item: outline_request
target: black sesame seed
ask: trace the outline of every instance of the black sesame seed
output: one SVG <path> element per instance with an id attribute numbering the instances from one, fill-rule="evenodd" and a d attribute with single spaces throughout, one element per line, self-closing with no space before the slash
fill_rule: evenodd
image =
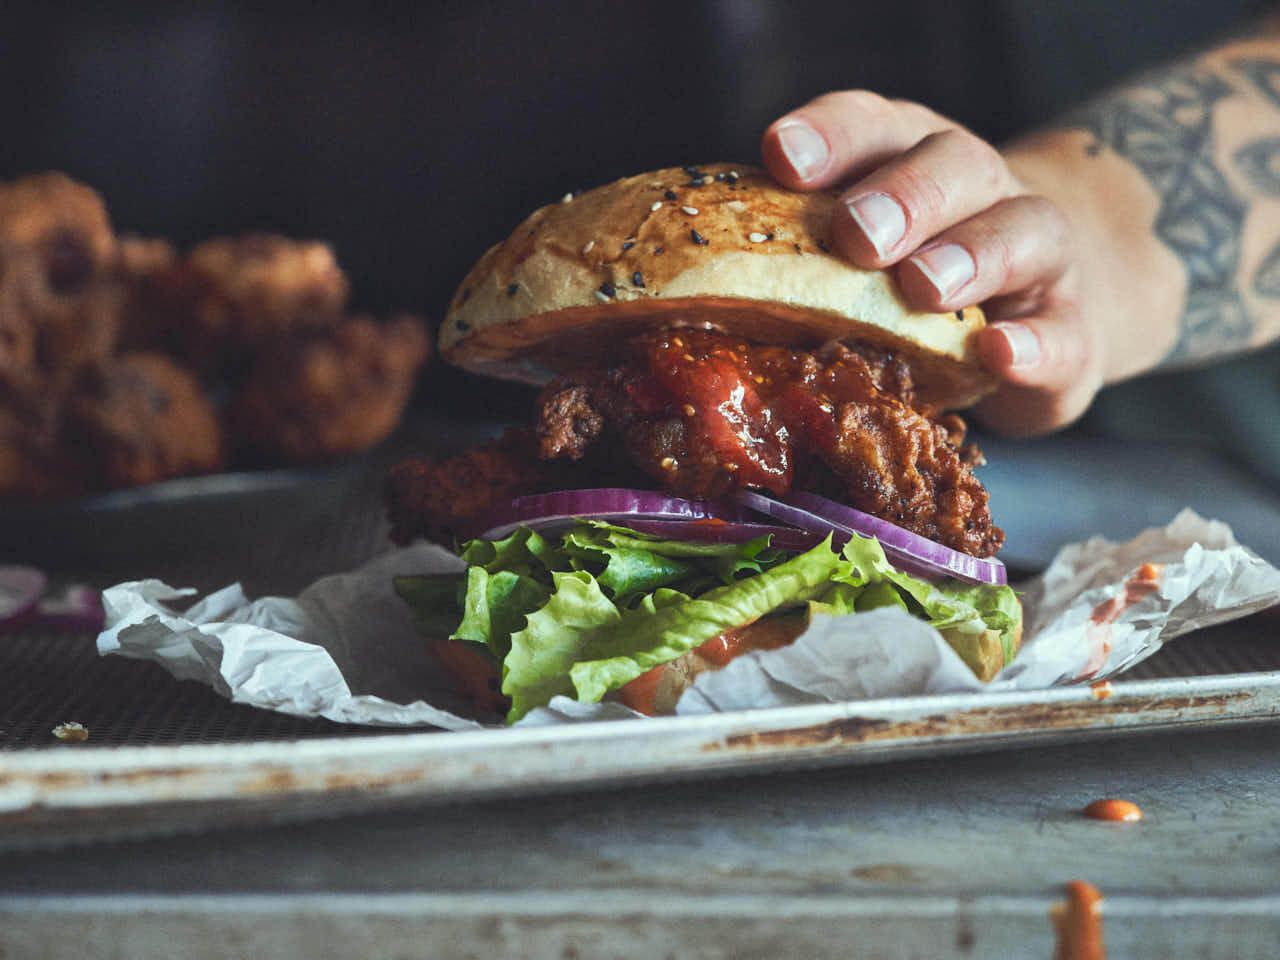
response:
<path id="1" fill-rule="evenodd" d="M 686 173 L 692 177 L 695 177 L 701 175 L 697 167 L 692 165 L 687 165 L 682 168 Z"/>
<path id="2" fill-rule="evenodd" d="M 691 240 L 697 245 L 705 245 L 709 242 L 695 229 L 691 229 L 690 234 Z"/>
<path id="3" fill-rule="evenodd" d="M 715 180 L 719 182 L 724 182 L 727 178 L 727 173 L 722 171 L 715 175 Z"/>
<path id="4" fill-rule="evenodd" d="M 632 274 L 632 282 L 635 287 L 644 288 L 645 285 L 642 273 L 643 272 L 637 271 Z"/>
<path id="5" fill-rule="evenodd" d="M 507 295 L 510 297 L 514 297 L 519 289 L 519 283 L 510 283 L 506 289 Z"/>
<path id="6" fill-rule="evenodd" d="M 462 318 L 455 318 L 455 326 L 459 332 L 465 332 L 470 329 L 470 322 Z"/>
<path id="7" fill-rule="evenodd" d="M 826 242 L 821 239 L 817 239 L 817 245 L 820 250 L 825 253 L 829 253 L 830 249 Z"/>
<path id="8" fill-rule="evenodd" d="M 634 241 L 628 240 L 623 242 L 621 248 L 624 252 L 630 249 L 634 246 Z"/>
<path id="9" fill-rule="evenodd" d="M 794 243 L 793 246 L 796 253 L 799 254 L 803 252 L 799 243 Z"/>
<path id="10" fill-rule="evenodd" d="M 739 179 L 739 175 L 734 171 L 730 171 L 725 175 L 725 179 L 732 184 L 736 184 Z"/>
<path id="11" fill-rule="evenodd" d="M 766 234 L 766 242 L 770 242 L 775 239 L 775 235 L 771 232 Z"/>
<path id="12" fill-rule="evenodd" d="M 705 185 L 706 180 L 705 176 L 694 176 L 685 186 L 694 187 L 701 187 Z"/>
<path id="13" fill-rule="evenodd" d="M 654 248 L 653 253 L 655 255 L 661 255 L 664 251 L 664 246 L 658 246 Z"/>
<path id="14" fill-rule="evenodd" d="M 956 310 L 955 315 L 958 320 L 963 321 L 964 319 L 964 310 Z"/>
<path id="15" fill-rule="evenodd" d="M 678 197 L 674 190 L 668 189 L 664 192 L 664 198 L 669 201 L 676 201 Z"/>
<path id="16" fill-rule="evenodd" d="M 466 303 L 469 298 L 471 293 L 470 288 L 464 288 L 461 293 L 459 299 L 459 303 L 462 304 Z"/>
<path id="17" fill-rule="evenodd" d="M 616 288 L 614 284 L 608 281 L 604 281 L 598 289 L 600 293 L 609 298 L 612 298 L 616 296 Z"/>

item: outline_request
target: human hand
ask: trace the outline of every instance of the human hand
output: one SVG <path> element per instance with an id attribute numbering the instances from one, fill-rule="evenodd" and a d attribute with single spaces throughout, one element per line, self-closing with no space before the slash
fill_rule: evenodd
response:
<path id="1" fill-rule="evenodd" d="M 776 180 L 793 189 L 843 188 L 831 229 L 837 250 L 863 268 L 892 268 L 905 299 L 919 309 L 946 311 L 981 302 L 990 322 L 976 341 L 979 359 L 999 381 L 999 388 L 975 409 L 976 416 L 995 430 L 1014 435 L 1033 435 L 1061 428 L 1082 414 L 1103 382 L 1102 338 L 1082 304 L 1080 271 L 1072 227 L 1060 209 L 1020 180 L 1004 155 L 966 129 L 919 104 L 887 99 L 864 90 L 826 94 L 773 122 L 761 140 L 764 163 Z"/>

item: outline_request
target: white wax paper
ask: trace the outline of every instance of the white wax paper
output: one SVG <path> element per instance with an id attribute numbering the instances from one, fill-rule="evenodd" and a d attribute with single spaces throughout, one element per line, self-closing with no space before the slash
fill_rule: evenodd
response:
<path id="1" fill-rule="evenodd" d="M 1097 538 L 1063 548 L 1043 575 L 1021 585 L 1026 616 L 1023 648 L 1013 663 L 988 684 L 980 683 L 934 629 L 895 608 L 816 620 L 793 645 L 738 657 L 722 670 L 702 674 L 677 705 L 681 714 L 920 694 L 985 690 L 1026 690 L 1110 677 L 1156 652 L 1163 643 L 1192 630 L 1241 617 L 1280 602 L 1280 571 L 1237 543 L 1228 527 L 1185 510 L 1165 528 L 1151 528 L 1125 544 Z M 103 592 L 106 626 L 98 640 L 99 652 L 156 661 L 177 677 L 205 682 L 234 701 L 297 715 L 379 726 L 422 725 L 460 730 L 480 726 L 432 667 L 406 607 L 393 592 L 393 576 L 460 571 L 462 562 L 439 546 L 421 544 L 387 552 L 354 572 L 322 578 L 295 598 L 267 597 L 250 602 L 237 585 L 227 586 L 179 614 L 172 605 L 193 595 L 153 579 L 120 584 Z M 545 724 L 637 715 L 618 704 L 583 705 L 559 696 L 546 708 L 533 711 L 520 723 Z"/>

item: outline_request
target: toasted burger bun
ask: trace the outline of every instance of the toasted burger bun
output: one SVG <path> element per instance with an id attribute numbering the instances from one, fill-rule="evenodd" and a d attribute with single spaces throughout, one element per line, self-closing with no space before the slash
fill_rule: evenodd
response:
<path id="1" fill-rule="evenodd" d="M 830 251 L 829 228 L 836 192 L 795 193 L 781 188 L 762 171 L 742 165 L 712 164 L 696 168 L 670 168 L 626 178 L 536 210 L 503 242 L 490 249 L 464 279 L 441 326 L 440 345 L 444 358 L 473 372 L 538 384 L 585 359 L 605 356 L 631 333 L 661 323 L 711 326 L 755 341 L 805 347 L 835 339 L 870 342 L 908 356 L 922 403 L 949 408 L 965 407 L 995 386 L 975 359 L 974 335 L 986 322 L 979 307 L 941 314 L 914 311 L 902 301 L 888 273 L 858 269 Z"/>

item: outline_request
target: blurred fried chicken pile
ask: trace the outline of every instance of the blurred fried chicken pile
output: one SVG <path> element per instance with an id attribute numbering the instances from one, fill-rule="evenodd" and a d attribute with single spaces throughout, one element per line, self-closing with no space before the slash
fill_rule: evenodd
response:
<path id="1" fill-rule="evenodd" d="M 408 402 L 418 372 L 430 352 L 425 326 L 417 317 L 401 316 L 385 322 L 347 312 L 348 282 L 327 245 L 262 234 L 209 240 L 182 256 L 163 240 L 116 237 L 102 200 L 93 190 L 58 173 L 46 173 L 0 183 L 0 496 L 28 498 L 65 497 L 242 466 L 266 466 L 327 461 L 369 448 L 392 432 Z"/>

